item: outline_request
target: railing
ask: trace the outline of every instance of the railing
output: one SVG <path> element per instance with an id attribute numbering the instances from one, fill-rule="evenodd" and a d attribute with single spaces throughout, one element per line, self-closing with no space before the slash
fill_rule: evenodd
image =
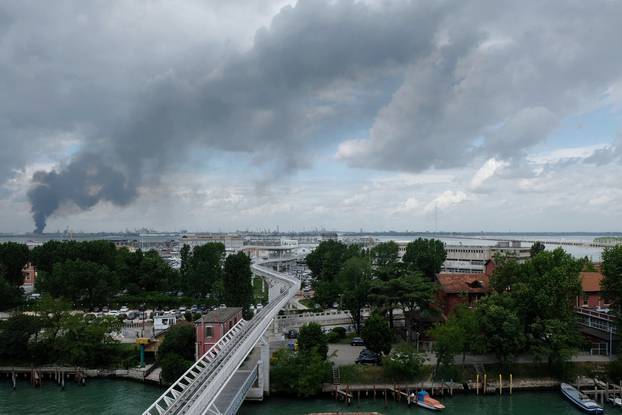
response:
<path id="1" fill-rule="evenodd" d="M 578 317 L 578 323 L 584 326 L 607 333 L 617 334 L 617 325 L 615 316 L 605 313 L 584 308 L 575 308 L 575 312 Z"/>
<path id="2" fill-rule="evenodd" d="M 251 370 L 248 377 L 237 393 L 227 409 L 222 413 L 225 415 L 232 415 L 236 414 L 243 402 L 249 390 L 258 377 L 257 368 L 253 368 L 255 369 Z"/>
<path id="3" fill-rule="evenodd" d="M 208 411 L 219 413 L 218 409 L 211 410 L 218 395 L 229 381 L 271 324 L 278 311 L 293 297 L 300 286 L 300 281 L 290 276 L 262 266 L 262 264 L 252 264 L 253 271 L 258 275 L 285 283 L 283 291 L 267 305 L 250 321 L 241 320 L 222 338 L 211 348 L 146 410 L 143 414 L 156 415 L 180 413 L 187 414 L 202 414 Z M 279 262 L 279 259 L 271 259 L 263 263 Z"/>

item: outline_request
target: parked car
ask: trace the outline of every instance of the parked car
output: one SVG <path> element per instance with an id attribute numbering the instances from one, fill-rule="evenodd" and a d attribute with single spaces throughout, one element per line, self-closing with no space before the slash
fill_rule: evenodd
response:
<path id="1" fill-rule="evenodd" d="M 351 345 L 354 346 L 363 346 L 365 345 L 364 340 L 360 337 L 354 337 L 351 342 Z"/>
<path id="2" fill-rule="evenodd" d="M 367 349 L 364 349 L 359 355 L 359 356 L 355 361 L 356 364 L 376 364 L 374 365 L 380 364 L 381 360 L 381 356 L 377 353 L 371 351 Z"/>

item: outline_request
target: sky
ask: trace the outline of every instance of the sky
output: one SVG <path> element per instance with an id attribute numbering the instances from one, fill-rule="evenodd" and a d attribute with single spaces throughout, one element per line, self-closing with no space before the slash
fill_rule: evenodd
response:
<path id="1" fill-rule="evenodd" d="M 147 227 L 161 230 L 222 231 L 273 229 L 287 230 L 536 231 L 622 231 L 622 55 L 616 46 L 622 37 L 622 2 L 610 0 L 516 1 L 241 0 L 229 3 L 218 0 L 70 0 L 44 1 L 4 0 L 0 5 L 0 232 L 57 231 L 114 231 Z"/>

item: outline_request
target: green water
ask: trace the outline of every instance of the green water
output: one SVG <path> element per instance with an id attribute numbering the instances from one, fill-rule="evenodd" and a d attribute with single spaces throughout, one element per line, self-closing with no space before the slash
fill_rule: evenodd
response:
<path id="1" fill-rule="evenodd" d="M 100 379 L 88 381 L 86 386 L 80 386 L 71 382 L 67 383 L 63 392 L 54 382 L 48 382 L 39 388 L 33 388 L 28 381 L 18 382 L 16 390 L 14 392 L 6 379 L 1 379 L 0 384 L 0 415 L 19 415 L 23 414 L 44 415 L 77 415 L 98 414 L 113 415 L 140 414 L 163 392 L 161 388 L 136 382 L 121 380 L 114 380 Z"/>
<path id="2" fill-rule="evenodd" d="M 18 383 L 16 391 L 12 391 L 8 382 L 4 378 L 0 382 L 0 415 L 32 414 L 36 415 L 107 414 L 112 415 L 141 414 L 164 390 L 154 386 L 122 380 L 92 380 L 84 387 L 68 382 L 64 391 L 50 381 L 37 390 L 25 382 Z M 516 393 L 512 396 L 493 396 L 479 397 L 471 395 L 460 395 L 442 400 L 447 407 L 443 414 L 496 415 L 570 415 L 581 414 L 558 393 L 552 392 L 525 393 Z M 432 413 L 424 409 L 412 407 L 408 408 L 403 402 L 399 403 L 391 401 L 386 409 L 382 400 L 362 399 L 360 403 L 355 402 L 349 407 L 330 399 L 298 399 L 270 398 L 262 403 L 246 403 L 240 411 L 238 415 L 299 415 L 311 412 L 364 411 L 377 411 L 387 415 L 414 414 L 419 413 L 423 414 Z M 609 408 L 608 413 L 622 413 L 619 409 Z"/>
<path id="3" fill-rule="evenodd" d="M 462 395 L 440 400 L 446 405 L 446 409 L 442 413 L 446 415 L 456 414 L 481 415 L 573 415 L 584 414 L 577 410 L 558 393 L 552 392 L 526 393 L 516 393 L 512 396 L 493 396 L 479 397 L 471 395 Z M 361 400 L 360 404 L 355 401 L 350 407 L 332 400 L 296 400 L 277 398 L 272 398 L 262 403 L 245 404 L 237 415 L 298 415 L 313 412 L 327 412 L 348 411 L 352 412 L 367 411 L 376 411 L 386 415 L 419 414 L 425 415 L 435 413 L 422 408 L 414 407 L 408 408 L 404 402 L 390 402 L 386 409 L 382 400 Z M 621 413 L 620 408 L 607 410 L 607 413 Z"/>

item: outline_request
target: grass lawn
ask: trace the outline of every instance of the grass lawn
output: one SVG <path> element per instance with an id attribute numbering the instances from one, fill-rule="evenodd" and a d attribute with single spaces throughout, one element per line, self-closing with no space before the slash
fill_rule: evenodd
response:
<path id="1" fill-rule="evenodd" d="M 342 384 L 390 384 L 398 382 L 402 383 L 406 382 L 414 383 L 426 380 L 428 379 L 433 368 L 429 367 L 423 367 L 418 377 L 407 380 L 393 377 L 388 374 L 383 366 L 363 365 L 354 365 L 342 366 L 340 368 L 340 376 Z"/>

